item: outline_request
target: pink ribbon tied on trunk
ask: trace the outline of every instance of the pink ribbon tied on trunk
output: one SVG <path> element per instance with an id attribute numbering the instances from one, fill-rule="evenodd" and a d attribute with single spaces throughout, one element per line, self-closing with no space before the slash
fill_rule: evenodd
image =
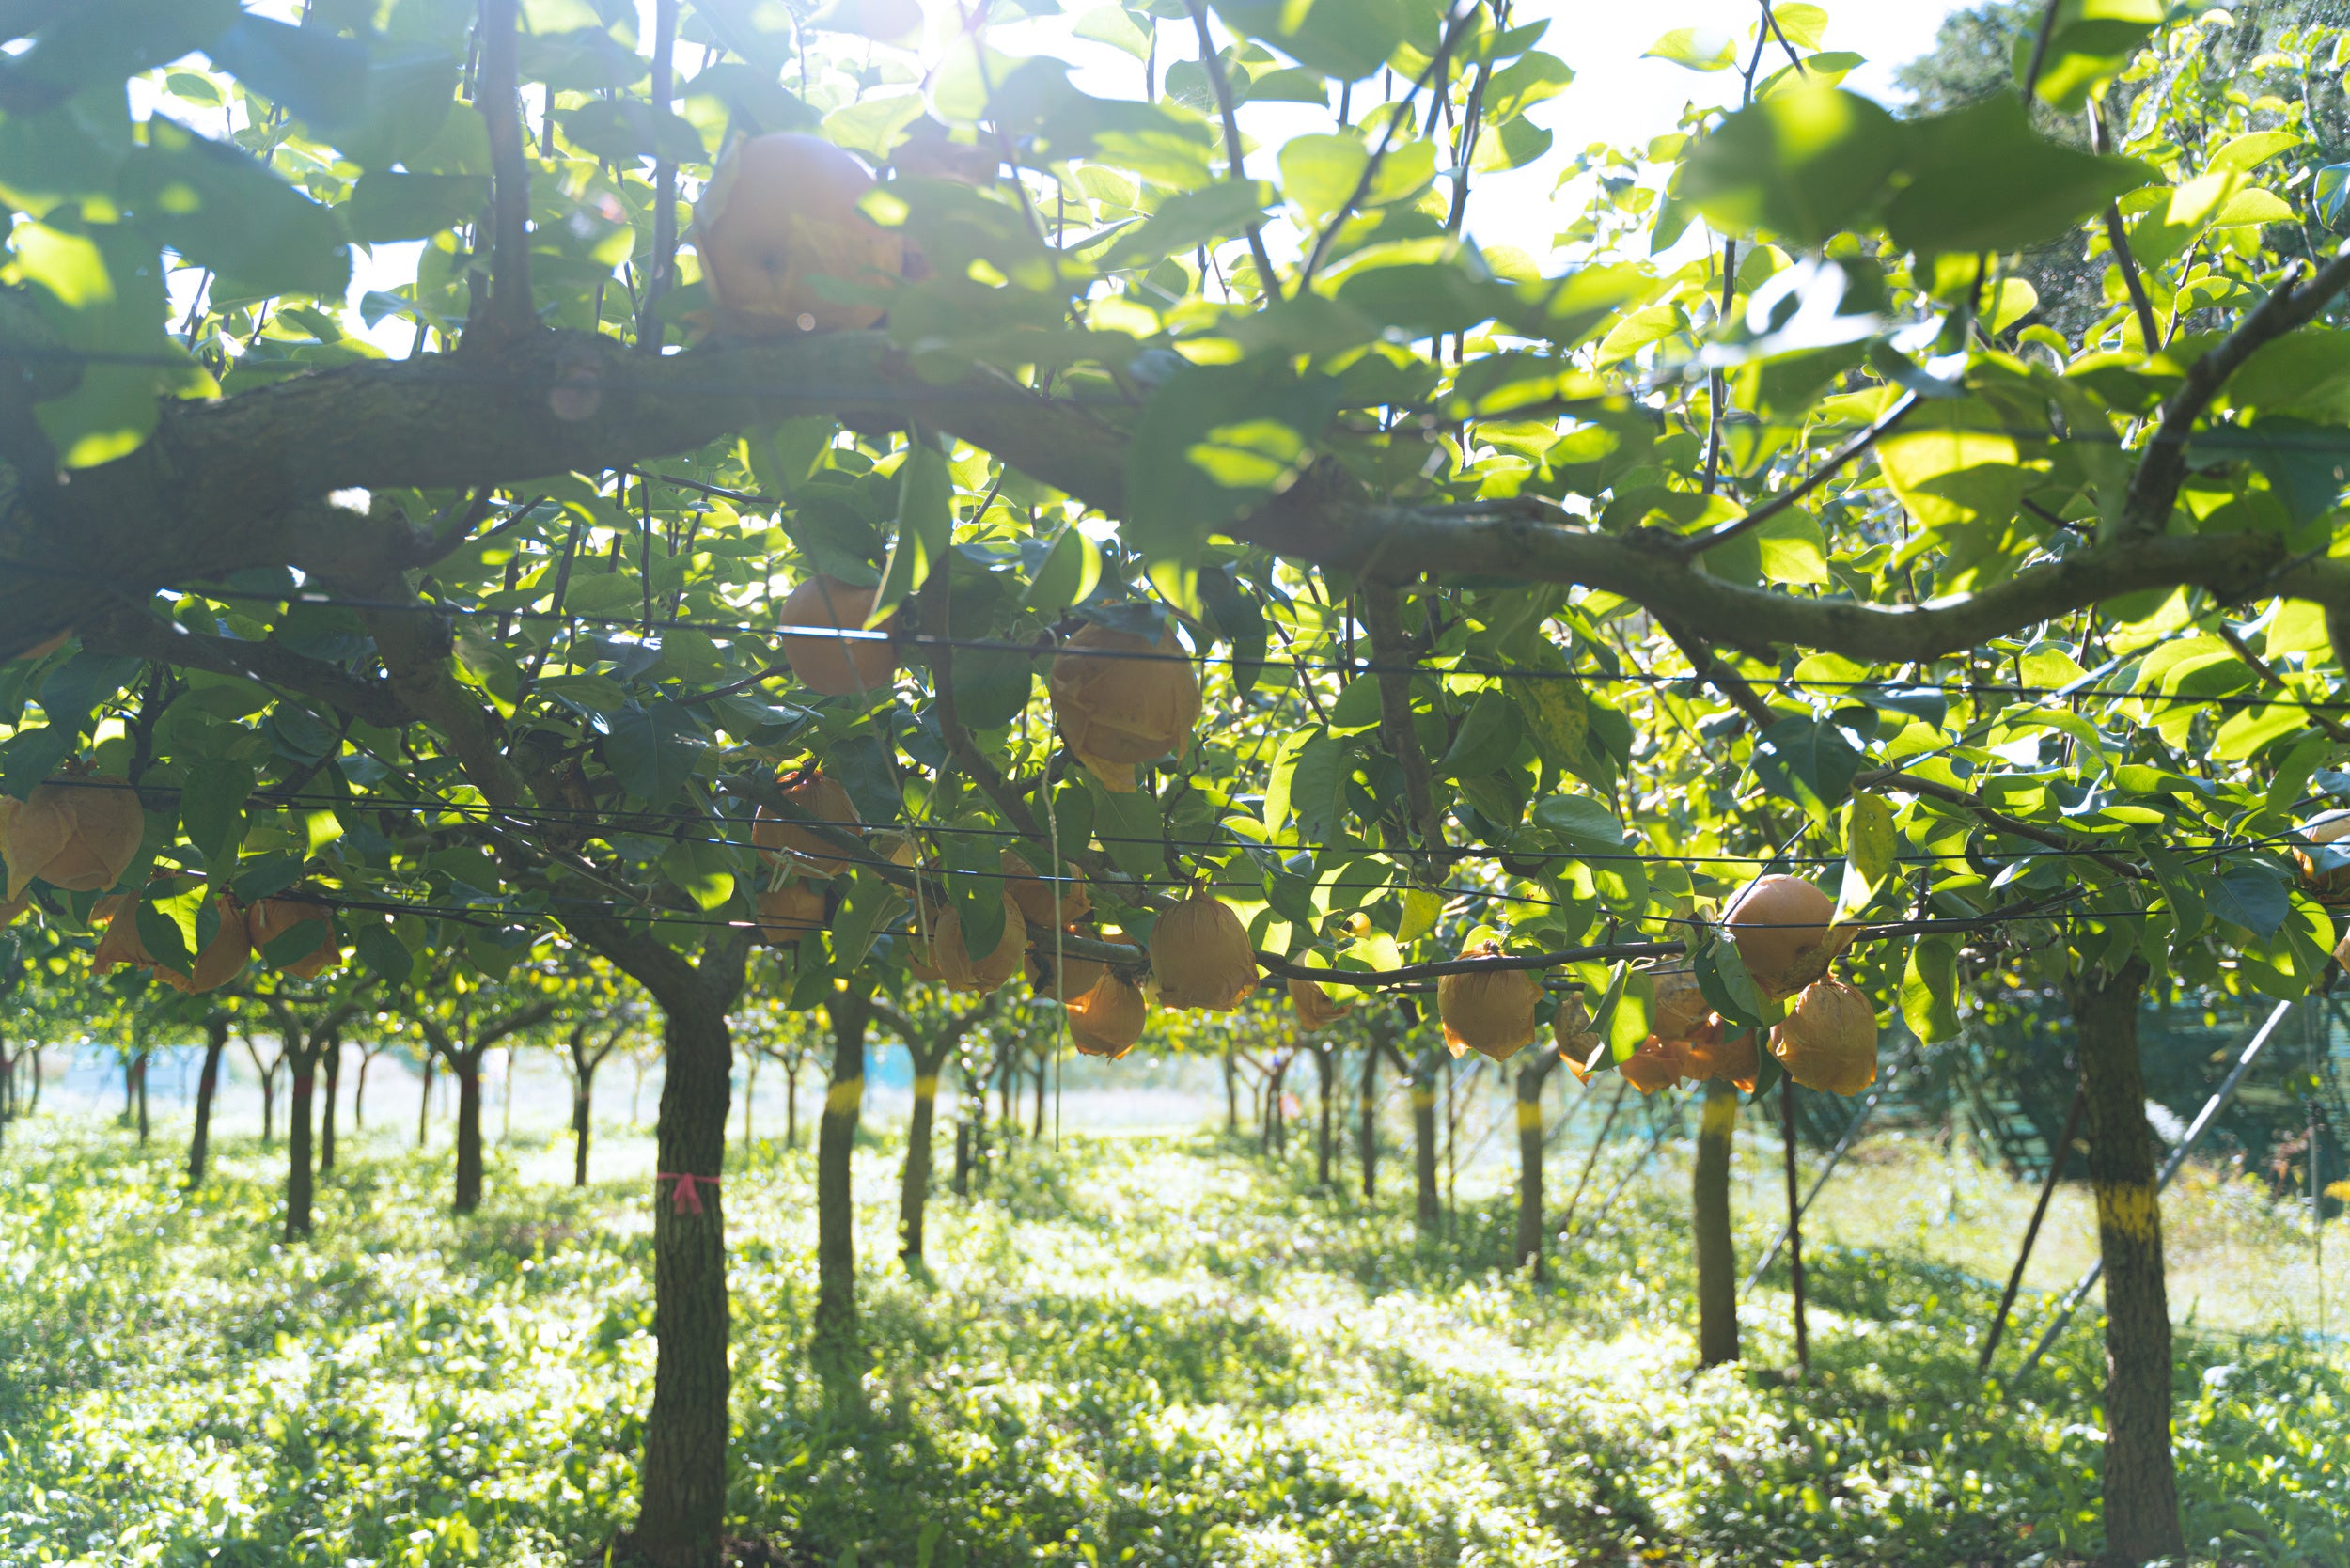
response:
<path id="1" fill-rule="evenodd" d="M 720 1178 L 691 1173 L 656 1172 L 656 1186 L 663 1182 L 675 1183 L 672 1192 L 673 1213 L 700 1215 L 705 1211 L 697 1188 L 697 1184 L 707 1184 L 714 1190 L 720 1186 Z"/>

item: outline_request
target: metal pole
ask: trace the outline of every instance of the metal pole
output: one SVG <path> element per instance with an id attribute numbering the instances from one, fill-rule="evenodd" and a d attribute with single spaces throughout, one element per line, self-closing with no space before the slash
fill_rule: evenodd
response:
<path id="1" fill-rule="evenodd" d="M 2158 1195 L 2167 1185 L 2232 1097 L 2258 1056 L 2295 1005 L 2293 1001 L 2280 1002 L 2266 1020 L 2259 1027 L 2230 1074 L 2200 1112 L 2176 1149 L 2158 1173 L 2155 1189 Z M 2014 1376 L 2019 1380 L 2033 1371 L 2072 1319 L 2080 1302 L 2102 1276 L 2103 1262 L 2101 1257 L 2062 1298 L 2054 1318 Z"/>
<path id="2" fill-rule="evenodd" d="M 1808 1194 L 1794 1211 L 1794 1222 L 1812 1205 L 1870 1117 L 1885 1096 L 1892 1091 L 1897 1074 L 1905 1068 L 1914 1053 L 1915 1046 L 1909 1048 L 1888 1069 L 1883 1083 L 1867 1096 L 1854 1118 L 1832 1149 Z M 1741 1297 L 1756 1284 L 1790 1239 L 1792 1224 L 1784 1224 L 1740 1287 Z"/>
<path id="3" fill-rule="evenodd" d="M 2062 1133 L 2052 1149 L 2050 1164 L 2011 1276 L 1978 1360 L 1978 1375 L 1986 1372 L 1991 1364 L 2060 1178 L 2085 1110 L 2086 1089 L 2076 1089 Z"/>

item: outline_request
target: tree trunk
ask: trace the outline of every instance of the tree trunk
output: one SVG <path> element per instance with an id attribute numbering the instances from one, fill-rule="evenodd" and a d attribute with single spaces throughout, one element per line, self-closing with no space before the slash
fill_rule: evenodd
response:
<path id="1" fill-rule="evenodd" d="M 353 1127 L 355 1131 L 364 1130 L 364 1097 L 368 1070 L 375 1053 L 371 1050 L 363 1049 L 354 1085 L 353 1116 Z"/>
<path id="2" fill-rule="evenodd" d="M 588 1184 L 588 1157 L 592 1118 L 592 1079 L 595 1068 L 583 1065 L 574 1085 L 572 1122 L 574 1137 L 574 1188 L 584 1188 Z"/>
<path id="3" fill-rule="evenodd" d="M 472 1214 L 479 1208 L 483 1191 L 483 1152 L 481 1116 L 480 1067 L 484 1053 L 478 1048 L 470 1048 L 460 1054 L 452 1064 L 458 1082 L 455 1190 L 453 1207 L 457 1214 Z"/>
<path id="4" fill-rule="evenodd" d="M 149 1144 L 150 1134 L 150 1123 L 149 1099 L 149 1073 L 152 1053 L 149 1051 L 141 1051 L 138 1057 L 135 1069 L 135 1111 L 139 1144 L 143 1149 Z"/>
<path id="5" fill-rule="evenodd" d="M 1018 1125 L 1015 1109 L 1016 1069 L 1010 1048 L 1006 1046 L 999 1059 L 999 1088 L 1001 1103 L 1000 1119 L 1012 1135 L 1017 1133 Z"/>
<path id="6" fill-rule="evenodd" d="M 1044 1054 L 1039 1051 L 1034 1088 L 1033 1113 L 1033 1136 L 1040 1139 L 1043 1137 L 1045 1126 L 1047 1063 Z"/>
<path id="7" fill-rule="evenodd" d="M 731 1048 L 723 998 L 698 994 L 669 998 L 665 1010 L 666 1067 L 659 1109 L 654 1213 L 656 1377 L 646 1430 L 640 1513 L 633 1544 L 661 1568 L 703 1568 L 716 1562 L 724 1519 L 730 1388 L 728 1356 L 729 1317 L 723 1210 L 719 1184 L 730 1096 Z"/>
<path id="8" fill-rule="evenodd" d="M 744 1114 L 744 1148 L 746 1163 L 755 1146 L 753 1124 L 753 1103 L 755 1099 L 756 1078 L 760 1058 L 755 1047 L 747 1055 L 745 1084 L 745 1099 Z"/>
<path id="9" fill-rule="evenodd" d="M 1515 1112 L 1521 1165 L 1514 1260 L 1517 1266 L 1530 1266 L 1533 1278 L 1543 1278 L 1544 1205 L 1543 1176 L 1544 1145 L 1541 1097 L 1547 1075 L 1547 1064 L 1558 1059 L 1554 1053 L 1543 1053 L 1540 1061 L 1522 1066 L 1517 1074 Z"/>
<path id="10" fill-rule="evenodd" d="M 314 1080 L 310 1062 L 306 1059 L 293 1062 L 289 1114 L 289 1166 L 285 1239 L 290 1242 L 308 1238 L 312 1231 L 313 1176 L 312 1166 L 312 1104 Z"/>
<path id="11" fill-rule="evenodd" d="M 1238 1109 L 1237 1074 L 1232 1046 L 1227 1040 L 1222 1054 L 1222 1073 L 1227 1106 L 1227 1137 L 1237 1137 L 1240 1128 Z"/>
<path id="12" fill-rule="evenodd" d="M 1357 1138 L 1362 1197 L 1367 1203 L 1376 1199 L 1377 1130 L 1376 1123 L 1376 1073 L 1380 1047 L 1374 1043 L 1364 1049 L 1360 1074 Z"/>
<path id="13" fill-rule="evenodd" d="M 329 1040 L 321 1058 L 324 1074 L 324 1094 L 319 1168 L 321 1175 L 331 1173 L 335 1168 L 337 1151 L 337 1123 L 339 1074 L 343 1045 L 338 1038 Z"/>
<path id="14" fill-rule="evenodd" d="M 1422 1238 L 1434 1237 L 1442 1219 L 1438 1184 L 1437 1106 L 1433 1076 L 1414 1075 L 1410 1090 L 1414 1125 L 1417 1194 L 1416 1223 Z"/>
<path id="15" fill-rule="evenodd" d="M 29 1104 L 24 1114 L 28 1116 L 38 1113 L 42 1096 L 45 1077 L 42 1049 L 37 1045 L 31 1051 L 31 1092 Z"/>
<path id="16" fill-rule="evenodd" d="M 958 1117 L 955 1131 L 955 1153 L 952 1185 L 957 1198 L 965 1198 L 969 1195 L 972 1162 L 972 1125 L 965 1105 L 966 1114 Z"/>
<path id="17" fill-rule="evenodd" d="M 917 1050 L 914 1053 L 913 1104 L 901 1183 L 900 1231 L 901 1258 L 910 1265 L 918 1264 L 923 1258 L 924 1219 L 932 1174 L 934 1110 L 942 1052 L 926 1056 Z"/>
<path id="18" fill-rule="evenodd" d="M 199 1077 L 188 1161 L 188 1186 L 193 1189 L 201 1185 L 205 1177 L 209 1153 L 209 1126 L 219 1079 L 221 1061 L 229 1034 L 227 1018 L 215 1016 L 207 1019 L 207 1044 Z"/>
<path id="19" fill-rule="evenodd" d="M 427 1148 L 432 1087 L 434 1059 L 431 1050 L 428 1047 L 423 1054 L 420 1069 L 420 1094 L 416 1141 L 416 1149 L 421 1152 Z"/>
<path id="20" fill-rule="evenodd" d="M 798 1146 L 797 1081 L 803 1065 L 796 1058 L 787 1065 L 787 1149 L 795 1150 Z"/>
<path id="21" fill-rule="evenodd" d="M 1319 1100 L 1316 1159 L 1318 1187 L 1325 1190 L 1332 1186 L 1335 1131 L 1335 1106 L 1334 1098 L 1336 1069 L 1333 1048 L 1318 1043 L 1313 1049 L 1318 1079 Z"/>
<path id="22" fill-rule="evenodd" d="M 1737 1361 L 1740 1356 L 1736 1306 L 1737 1292 L 1731 1200 L 1732 1142 L 1738 1110 L 1737 1090 L 1729 1080 L 1708 1079 L 1694 1162 L 1693 1208 L 1700 1365 L 1710 1367 Z"/>
<path id="23" fill-rule="evenodd" d="M 274 1146 L 274 1089 L 277 1067 L 273 1063 L 260 1076 L 260 1087 L 263 1098 L 263 1119 L 262 1140 L 265 1148 Z"/>
<path id="24" fill-rule="evenodd" d="M 2090 1144 L 2089 1166 L 2098 1218 L 2106 1293 L 2107 1373 L 2103 1481 L 2107 1553 L 2130 1563 L 2185 1555 L 2170 1439 L 2172 1356 L 2153 1143 L 2144 1114 L 2145 1099 L 2137 1037 L 2137 1014 L 2149 970 L 2134 957 L 2117 974 L 2077 974 L 2068 987 L 2078 1037 Z"/>
<path id="25" fill-rule="evenodd" d="M 818 1159 L 819 1285 L 810 1357 L 829 1398 L 837 1403 L 853 1404 L 861 1389 L 864 1368 L 859 1336 L 854 1235 L 853 1157 L 864 1087 L 866 1038 L 870 1013 L 870 1000 L 861 990 L 836 994 L 826 1004 L 834 1033 L 833 1064 L 820 1127 Z"/>

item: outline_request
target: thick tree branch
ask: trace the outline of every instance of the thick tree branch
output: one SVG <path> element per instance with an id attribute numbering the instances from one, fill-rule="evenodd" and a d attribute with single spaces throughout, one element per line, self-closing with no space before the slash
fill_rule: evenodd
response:
<path id="1" fill-rule="evenodd" d="M 81 635 L 85 648 L 91 651 L 126 655 L 157 665 L 203 669 L 217 674 L 253 680 L 314 699 L 368 724 L 391 729 L 406 723 L 410 715 L 390 683 L 354 676 L 335 665 L 294 652 L 273 641 L 250 642 L 194 633 L 147 614 L 126 609 L 85 624 Z"/>
<path id="2" fill-rule="evenodd" d="M 167 403 L 161 431 L 139 453 L 75 475 L 67 526 L 45 526 L 27 510 L 0 513 L 0 657 L 13 654 L 163 585 L 212 581 L 248 566 L 318 562 L 386 548 L 352 515 L 318 504 L 337 489 L 502 485 L 694 450 L 736 429 L 807 414 L 902 420 L 909 412 L 1114 517 L 1125 513 L 1126 441 L 1094 407 L 1040 396 L 990 370 L 934 385 L 878 335 L 814 333 L 762 345 L 715 344 L 653 360 L 593 335 L 546 333 L 490 354 L 372 363 L 315 374 L 212 404 Z M 2350 561 L 2290 558 L 2277 535 L 2239 533 L 2121 540 L 2026 568 L 1984 591 L 1935 606 L 1888 607 L 1741 587 L 1704 575 L 1647 538 L 1561 525 L 1519 512 L 1482 516 L 1374 504 L 1336 463 L 1324 463 L 1225 533 L 1282 556 L 1396 583 L 1428 572 L 1575 584 L 1622 595 L 1742 651 L 1793 645 L 1882 663 L 1937 658 L 2124 593 L 2187 586 L 2229 603 L 2259 593 L 2350 606 Z M 2315 283 L 2296 292 L 2295 310 L 2317 310 Z"/>
<path id="3" fill-rule="evenodd" d="M 2166 400 L 2129 487 L 2121 528 L 2124 536 L 2158 536 L 2166 527 L 2187 472 L 2186 454 L 2195 425 L 2226 384 L 2257 350 L 2316 319 L 2350 284 L 2350 244 L 2304 284 L 2295 262 L 2270 296 L 2249 313 L 2227 337 L 2194 362 L 2182 384 Z"/>
<path id="4" fill-rule="evenodd" d="M 537 325 L 530 275 L 529 171 L 521 108 L 518 56 L 521 0 L 483 0 L 481 71 L 475 101 L 486 123 L 493 168 L 493 260 L 486 344 L 476 344 L 474 332 L 465 334 L 468 348 L 493 347 L 528 333 Z"/>

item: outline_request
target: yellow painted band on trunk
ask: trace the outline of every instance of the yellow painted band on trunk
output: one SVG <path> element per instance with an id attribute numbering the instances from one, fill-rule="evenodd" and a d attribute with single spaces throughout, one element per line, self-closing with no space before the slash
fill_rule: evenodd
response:
<path id="1" fill-rule="evenodd" d="M 1429 1090 L 1415 1089 L 1411 1093 L 1411 1102 L 1416 1108 L 1422 1109 L 1434 1108 L 1436 1097 L 1434 1091 Z"/>
<path id="2" fill-rule="evenodd" d="M 825 1099 L 825 1114 L 843 1116 L 854 1114 L 861 1105 L 863 1081 L 861 1076 L 837 1082 L 829 1087 Z"/>
<path id="3" fill-rule="evenodd" d="M 2158 1197 L 2151 1184 L 2134 1183 L 2125 1184 L 2099 1185 L 2094 1192 L 2100 1231 L 2137 1240 L 2149 1240 L 2159 1232 Z"/>
<path id="4" fill-rule="evenodd" d="M 1543 1123 L 1543 1112 L 1538 1101 L 1519 1101 L 1516 1107 L 1516 1121 L 1520 1132 L 1539 1131 Z"/>
<path id="5" fill-rule="evenodd" d="M 913 1079 L 913 1090 L 916 1097 L 922 1099 L 934 1099 L 937 1092 L 939 1081 L 937 1074 L 919 1074 Z"/>
<path id="6" fill-rule="evenodd" d="M 1704 1099 L 1701 1116 L 1700 1136 L 1727 1140 L 1732 1136 L 1740 1104 L 1734 1094 L 1708 1095 Z"/>

